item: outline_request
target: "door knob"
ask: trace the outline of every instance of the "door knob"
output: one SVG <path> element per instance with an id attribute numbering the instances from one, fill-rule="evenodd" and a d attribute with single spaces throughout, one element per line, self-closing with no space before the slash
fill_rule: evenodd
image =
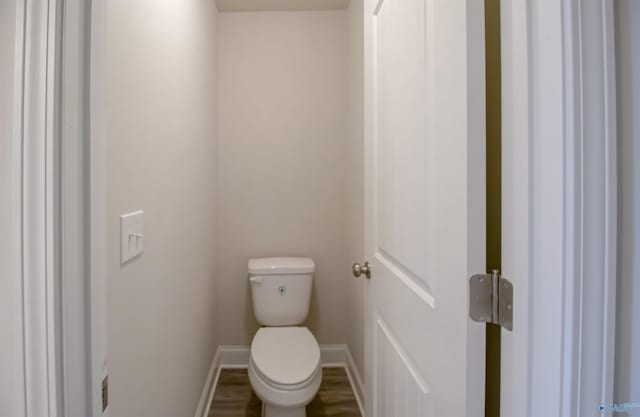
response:
<path id="1" fill-rule="evenodd" d="M 371 270 L 370 265 L 367 261 L 362 266 L 358 263 L 354 263 L 352 267 L 352 270 L 353 274 L 356 278 L 361 276 L 363 273 L 367 279 L 371 279 Z"/>

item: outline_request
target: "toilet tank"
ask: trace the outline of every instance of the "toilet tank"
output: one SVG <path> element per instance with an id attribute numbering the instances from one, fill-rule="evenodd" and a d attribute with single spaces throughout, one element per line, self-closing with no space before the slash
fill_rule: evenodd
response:
<path id="1" fill-rule="evenodd" d="M 306 320 L 309 310 L 312 287 L 312 281 L 315 265 L 311 258 L 259 258 L 249 260 L 248 268 L 254 313 L 257 320 L 263 326 L 289 326 L 301 324 Z"/>

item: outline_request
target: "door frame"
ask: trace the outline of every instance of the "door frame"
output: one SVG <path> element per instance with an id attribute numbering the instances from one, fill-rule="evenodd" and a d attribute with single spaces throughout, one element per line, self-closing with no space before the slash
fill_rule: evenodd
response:
<path id="1" fill-rule="evenodd" d="M 502 0 L 503 110 L 503 165 L 518 175 L 503 178 L 503 272 L 515 283 L 514 334 L 503 333 L 502 415 L 576 415 L 597 405 L 590 400 L 611 401 L 613 365 L 616 235 L 615 71 L 612 0 L 586 2 L 564 1 Z M 21 191 L 13 203 L 19 220 L 17 251 L 22 254 L 14 268 L 22 289 L 22 311 L 16 313 L 23 331 L 25 413 L 47 416 L 72 415 L 72 410 L 89 410 L 88 415 L 102 415 L 101 382 L 106 373 L 105 166 L 102 121 L 101 63 L 104 47 L 105 0 L 48 0 L 44 2 L 17 1 L 16 86 L 14 128 L 16 184 Z M 582 306 L 599 306 L 595 319 L 585 323 Z M 556 194 L 562 203 L 549 210 L 543 197 Z M 586 42 L 597 42 L 603 48 L 585 48 Z M 598 134 L 591 129 L 595 120 L 602 129 Z M 607 202 L 594 211 L 592 201 Z M 581 245 L 585 237 L 598 244 Z M 541 241 L 556 243 L 548 245 L 535 245 Z M 87 390 L 74 390 L 83 383 Z M 598 346 L 587 351 L 580 346 Z"/>
<path id="2" fill-rule="evenodd" d="M 107 346 L 107 252 L 106 244 L 107 240 L 106 195 L 106 146 L 104 112 L 103 70 L 105 66 L 107 4 L 108 0 L 92 0 L 89 14 L 84 14 L 86 34 L 91 38 L 87 58 L 90 81 L 86 86 L 90 92 L 88 117 L 90 127 L 87 139 L 91 145 L 87 157 L 89 161 L 85 168 L 90 181 L 89 210 L 90 216 L 89 225 L 90 257 L 91 261 L 89 273 L 91 283 L 90 294 L 90 308 L 91 324 L 89 338 L 91 342 L 90 365 L 92 371 L 91 394 L 92 416 L 109 416 L 109 408 L 103 409 L 103 401 L 102 382 L 108 375 Z"/>
<path id="3" fill-rule="evenodd" d="M 104 272 L 104 209 L 104 175 L 99 172 L 104 164 L 99 137 L 91 117 L 92 108 L 101 96 L 95 92 L 95 74 L 101 66 L 92 63 L 96 58 L 104 17 L 104 0 L 50 0 L 38 1 L 16 0 L 16 51 L 14 87 L 12 158 L 14 168 L 13 187 L 16 191 L 13 202 L 16 262 L 12 269 L 19 289 L 19 311 L 14 312 L 21 335 L 20 373 L 16 377 L 22 392 L 20 416 L 96 416 L 102 414 L 102 380 L 105 373 L 106 342 Z"/>
<path id="4" fill-rule="evenodd" d="M 612 402 L 615 323 L 617 202 L 614 20 L 612 0 L 570 1 L 502 0 L 503 154 L 503 193 L 503 273 L 514 282 L 514 333 L 502 332 L 501 414 L 505 416 L 566 416 L 597 412 L 600 402 Z"/>
<path id="5" fill-rule="evenodd" d="M 19 297 L 15 313 L 20 341 L 19 364 L 15 365 L 17 383 L 21 385 L 21 416 L 36 415 L 58 416 L 61 404 L 58 359 L 60 352 L 57 331 L 60 327 L 59 298 L 56 289 L 58 282 L 55 234 L 57 210 L 53 210 L 56 200 L 55 144 L 56 110 L 53 99 L 56 89 L 54 70 L 59 52 L 55 39 L 57 1 L 31 2 L 16 0 L 16 37 L 15 50 L 12 155 L 13 172 L 12 187 L 15 192 L 12 200 L 14 229 L 10 232 L 14 241 L 15 262 L 12 269 L 17 289 L 15 296 Z"/>
<path id="6" fill-rule="evenodd" d="M 57 35 L 62 37 L 61 82 L 61 137 L 67 142 L 61 144 L 61 185 L 63 201 L 73 203 L 61 206 L 62 225 L 61 238 L 62 248 L 61 252 L 62 262 L 70 265 L 61 284 L 61 293 L 66 296 L 62 318 L 62 343 L 67 345 L 68 356 L 74 360 L 64 361 L 65 415 L 109 416 L 109 408 L 103 409 L 103 394 L 108 398 L 108 386 L 103 393 L 103 382 L 108 375 L 107 358 L 106 289 L 106 202 L 105 147 L 102 111 L 103 107 L 102 82 L 106 12 L 106 0 L 56 0 L 63 3 L 61 32 Z"/>

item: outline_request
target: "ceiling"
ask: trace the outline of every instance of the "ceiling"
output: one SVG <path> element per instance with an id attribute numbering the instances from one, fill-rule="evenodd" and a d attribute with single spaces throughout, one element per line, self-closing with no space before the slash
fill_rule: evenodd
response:
<path id="1" fill-rule="evenodd" d="M 239 12 L 262 11 L 300 11 L 344 9 L 348 7 L 349 0 L 216 0 L 217 7 L 219 12 Z"/>

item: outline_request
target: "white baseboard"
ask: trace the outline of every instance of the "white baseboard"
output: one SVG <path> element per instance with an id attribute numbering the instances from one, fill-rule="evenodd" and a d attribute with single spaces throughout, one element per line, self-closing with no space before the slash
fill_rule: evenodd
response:
<path id="1" fill-rule="evenodd" d="M 218 348 L 213 358 L 205 384 L 196 410 L 195 417 L 206 417 L 208 413 L 220 372 L 220 364 L 221 358 L 220 349 Z"/>
<path id="2" fill-rule="evenodd" d="M 360 410 L 362 416 L 365 416 L 364 407 L 364 384 L 360 373 L 352 356 L 350 351 L 347 346 L 345 346 L 346 360 L 345 367 Z"/>
<path id="3" fill-rule="evenodd" d="M 216 354 L 213 359 L 209 373 L 196 412 L 195 417 L 207 417 L 218 380 L 221 369 L 247 368 L 250 356 L 250 347 L 241 345 L 223 345 L 218 347 Z M 364 391 L 362 379 L 347 345 L 320 345 L 321 357 L 321 362 L 323 367 L 344 367 L 346 371 L 355 396 L 362 415 L 364 416 L 363 403 L 363 395 Z"/>
<path id="4" fill-rule="evenodd" d="M 338 367 L 345 366 L 346 362 L 346 353 L 348 349 L 347 345 L 320 345 L 321 357 L 321 363 L 323 367 Z"/>
<path id="5" fill-rule="evenodd" d="M 220 367 L 224 369 L 239 368 L 247 368 L 250 357 L 250 347 L 242 345 L 223 345 L 218 348 L 221 358 Z"/>

